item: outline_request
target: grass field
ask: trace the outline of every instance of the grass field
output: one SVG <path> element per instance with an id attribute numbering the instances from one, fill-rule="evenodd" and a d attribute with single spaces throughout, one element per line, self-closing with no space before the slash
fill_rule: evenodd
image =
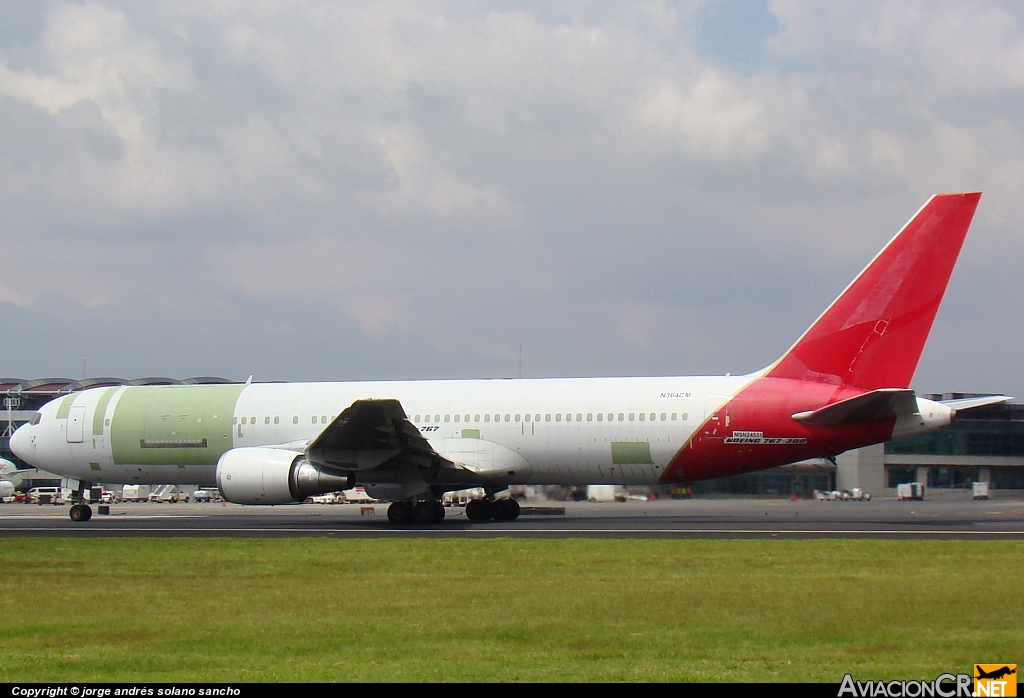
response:
<path id="1" fill-rule="evenodd" d="M 0 539 L 6 603 L 0 627 L 0 681 L 226 681 L 557 680 L 832 681 L 851 671 L 855 678 L 933 678 L 942 671 L 968 672 L 974 662 L 1022 662 L 1024 639 L 1020 617 L 1024 571 L 1024 543 L 1011 541 L 719 540 L 558 540 L 86 539 Z"/>

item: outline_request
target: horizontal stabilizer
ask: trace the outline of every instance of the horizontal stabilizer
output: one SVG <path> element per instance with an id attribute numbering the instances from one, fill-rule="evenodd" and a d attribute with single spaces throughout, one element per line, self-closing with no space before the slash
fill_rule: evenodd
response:
<path id="1" fill-rule="evenodd" d="M 793 419 L 805 424 L 822 425 L 832 425 L 867 422 L 916 413 L 918 409 L 917 399 L 912 389 L 885 388 L 873 391 L 831 404 L 816 410 L 797 413 L 792 415 Z"/>
<path id="2" fill-rule="evenodd" d="M 991 395 L 989 396 L 984 396 L 941 401 L 941 404 L 945 405 L 951 408 L 956 412 L 967 410 L 980 407 L 1008 402 L 1014 398 L 1003 395 Z"/>

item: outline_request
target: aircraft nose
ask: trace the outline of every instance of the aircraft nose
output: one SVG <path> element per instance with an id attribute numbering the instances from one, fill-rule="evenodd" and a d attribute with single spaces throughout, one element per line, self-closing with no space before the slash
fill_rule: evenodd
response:
<path id="1" fill-rule="evenodd" d="M 29 438 L 27 425 L 23 425 L 16 430 L 11 436 L 9 443 L 10 450 L 21 459 L 25 461 L 28 454 L 28 444 Z"/>

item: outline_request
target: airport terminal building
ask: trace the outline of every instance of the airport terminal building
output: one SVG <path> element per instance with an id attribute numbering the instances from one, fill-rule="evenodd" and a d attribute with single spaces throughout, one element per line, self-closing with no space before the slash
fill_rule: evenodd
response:
<path id="1" fill-rule="evenodd" d="M 986 406 L 962 412 L 951 425 L 932 433 L 877 445 L 841 454 L 835 461 L 817 459 L 748 474 L 695 483 L 688 489 L 695 496 L 788 496 L 809 497 L 815 491 L 862 489 L 873 496 L 894 496 L 897 485 L 910 482 L 925 483 L 927 496 L 968 496 L 974 482 L 991 482 L 997 496 L 1024 496 L 1024 404 L 1009 403 Z M 140 379 L 96 378 L 81 380 L 49 378 L 31 380 L 0 378 L 0 394 L 4 399 L 0 430 L 0 457 L 26 468 L 9 450 L 9 437 L 17 427 L 29 421 L 40 406 L 51 400 L 75 391 L 98 387 L 128 385 L 228 384 L 234 381 L 215 377 L 200 377 L 181 380 L 162 377 Z M 965 392 L 924 395 L 931 400 L 948 400 L 974 396 Z M 26 479 L 21 488 L 55 484 L 41 473 L 37 479 Z"/>

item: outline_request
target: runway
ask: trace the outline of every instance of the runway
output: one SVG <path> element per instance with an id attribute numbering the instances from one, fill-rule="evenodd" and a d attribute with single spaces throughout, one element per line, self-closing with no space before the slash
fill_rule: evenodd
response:
<path id="1" fill-rule="evenodd" d="M 110 505 L 110 515 L 95 515 L 89 523 L 71 523 L 67 506 L 12 504 L 0 505 L 0 537 L 62 536 L 81 537 L 361 537 L 479 538 L 494 537 L 539 538 L 783 538 L 1024 539 L 1024 500 L 931 500 L 908 502 L 880 498 L 869 502 L 756 499 L 699 499 L 614 503 L 562 502 L 524 502 L 525 512 L 516 523 L 471 524 L 461 508 L 448 508 L 445 521 L 440 525 L 396 527 L 386 519 L 387 505 L 302 505 L 271 507 L 245 507 L 229 504 L 173 504 L 139 503 Z"/>

